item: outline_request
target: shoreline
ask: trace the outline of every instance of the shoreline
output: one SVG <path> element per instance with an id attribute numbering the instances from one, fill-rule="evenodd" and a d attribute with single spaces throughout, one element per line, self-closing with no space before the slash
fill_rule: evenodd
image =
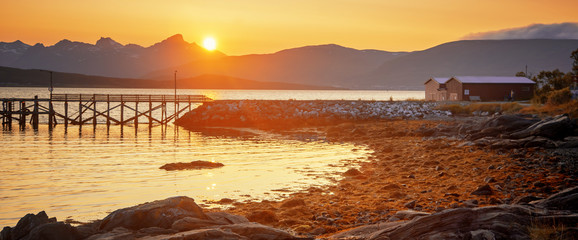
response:
<path id="1" fill-rule="evenodd" d="M 564 169 L 562 157 L 551 155 L 551 150 L 538 146 L 526 148 L 497 148 L 477 145 L 472 141 L 456 136 L 452 131 L 459 132 L 465 126 L 475 126 L 487 121 L 489 117 L 455 118 L 425 116 L 420 119 L 341 119 L 324 122 L 297 121 L 285 122 L 282 127 L 269 125 L 268 121 L 255 121 L 245 126 L 283 133 L 291 132 L 303 127 L 316 129 L 324 134 L 329 141 L 350 143 L 367 147 L 374 151 L 367 162 L 363 162 L 359 168 L 352 168 L 340 174 L 345 177 L 334 184 L 321 187 L 312 187 L 304 191 L 294 193 L 282 201 L 248 201 L 240 202 L 224 198 L 218 203 L 232 207 L 224 209 L 226 213 L 246 217 L 249 221 L 284 230 L 305 238 L 338 239 L 339 234 L 347 234 L 349 230 L 377 224 L 402 224 L 417 216 L 436 215 L 462 209 L 484 209 L 489 206 L 508 206 L 512 204 L 526 204 L 532 200 L 544 199 L 565 189 L 577 186 L 576 171 Z M 221 208 L 203 209 L 208 213 L 220 213 Z M 491 189 L 490 194 L 484 193 L 487 188 Z M 191 126 L 199 127 L 195 121 Z M 211 111 L 206 108 L 198 111 Z M 399 214 L 406 211 L 406 215 Z"/>
<path id="2" fill-rule="evenodd" d="M 289 229 L 304 236 L 321 236 L 369 224 L 393 220 L 396 212 L 404 210 L 433 213 L 448 209 L 464 207 L 480 207 L 512 203 L 518 198 L 530 195 L 540 198 L 545 198 L 551 194 L 576 185 L 575 176 L 573 180 L 568 180 L 569 176 L 555 172 L 557 169 L 526 169 L 517 162 L 512 160 L 510 153 L 499 150 L 488 150 L 470 146 L 460 147 L 461 141 L 456 139 L 428 139 L 418 135 L 413 136 L 412 131 L 422 128 L 435 128 L 440 122 L 427 120 L 395 120 L 390 122 L 348 123 L 325 128 L 329 139 L 336 141 L 345 141 L 367 146 L 374 151 L 367 162 L 362 163 L 359 169 L 353 168 L 341 174 L 346 178 L 332 185 L 321 188 L 311 188 L 306 191 L 295 193 L 283 201 L 275 202 L 266 201 L 237 203 L 228 212 L 247 216 L 249 220 L 284 229 Z M 494 194 L 490 197 L 471 195 L 475 190 L 488 184 L 494 188 Z M 285 209 L 284 205 L 298 202 L 300 206 Z M 532 149 L 527 155 L 539 154 L 540 149 Z M 496 190 L 496 186 L 504 185 L 503 190 Z M 441 122 L 446 124 L 455 124 L 455 122 Z"/>

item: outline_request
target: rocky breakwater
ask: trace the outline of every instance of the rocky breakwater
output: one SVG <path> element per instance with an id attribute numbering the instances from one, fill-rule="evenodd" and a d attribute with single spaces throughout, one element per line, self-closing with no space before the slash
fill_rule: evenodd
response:
<path id="1" fill-rule="evenodd" d="M 442 111 L 434 109 L 437 104 L 432 102 L 410 101 L 393 102 L 379 101 L 305 101 L 289 100 L 285 101 L 269 100 L 232 100 L 228 101 L 218 101 L 206 103 L 178 119 L 175 124 L 191 128 L 221 126 L 272 128 L 283 128 L 326 125 L 350 121 L 364 121 L 386 119 L 414 119 L 448 117 L 452 113 L 448 111 Z"/>
<path id="2" fill-rule="evenodd" d="M 0 240 L 42 239 L 75 240 L 79 239 L 96 240 L 129 239 L 157 240 L 170 239 L 251 239 L 276 240 L 289 239 L 299 239 L 287 232 L 249 221 L 244 217 L 223 212 L 214 212 L 206 213 L 197 205 L 193 199 L 186 197 L 174 197 L 166 199 L 142 204 L 132 207 L 116 210 L 103 219 L 87 224 L 83 224 L 75 227 L 48 217 L 44 211 L 37 214 L 28 214 L 19 221 L 15 227 L 6 227 L 1 231 Z"/>

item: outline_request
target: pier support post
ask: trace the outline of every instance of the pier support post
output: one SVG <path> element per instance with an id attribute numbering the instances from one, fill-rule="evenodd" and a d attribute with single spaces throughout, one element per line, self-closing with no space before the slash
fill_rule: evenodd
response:
<path id="1" fill-rule="evenodd" d="M 97 118 L 96 120 L 97 114 L 96 116 L 97 111 L 96 98 L 96 94 L 93 94 L 93 99 L 92 97 L 93 103 L 93 129 L 96 129 L 97 123 Z"/>
<path id="2" fill-rule="evenodd" d="M 107 114 L 106 118 L 107 118 L 106 122 L 107 126 L 107 130 L 110 126 L 110 96 L 111 95 L 107 94 Z"/>
<path id="3" fill-rule="evenodd" d="M 82 107 L 83 107 L 82 101 L 82 97 L 80 97 L 79 104 L 79 117 L 78 115 L 79 123 L 80 127 L 82 127 L 83 123 L 82 117 L 83 111 Z"/>
<path id="4" fill-rule="evenodd" d="M 68 95 L 65 95 L 64 110 L 65 119 L 64 120 L 65 129 L 67 129 L 68 125 L 69 118 L 68 117 Z"/>
<path id="5" fill-rule="evenodd" d="M 13 102 L 11 101 L 7 101 L 6 104 L 7 105 L 6 107 L 7 111 L 5 116 L 5 122 L 9 129 L 11 130 L 12 128 L 12 118 L 13 106 Z"/>
<path id="6" fill-rule="evenodd" d="M 51 98 L 49 101 L 49 107 L 48 120 L 49 130 L 50 132 L 53 128 L 54 120 L 54 114 L 52 100 Z"/>
<path id="7" fill-rule="evenodd" d="M 138 128 L 138 102 L 139 104 L 138 100 L 138 96 L 137 99 L 135 103 L 135 111 L 134 124 L 135 128 Z"/>
<path id="8" fill-rule="evenodd" d="M 149 130 L 153 129 L 152 128 L 153 121 L 152 114 L 153 114 L 152 109 L 152 99 L 150 94 L 149 97 L 149 110 L 148 108 L 149 114 Z"/>
<path id="9" fill-rule="evenodd" d="M 20 113 L 21 111 L 20 117 L 19 126 L 21 130 L 24 130 L 26 126 L 26 120 L 27 116 L 26 111 L 26 103 L 25 101 L 21 101 L 20 104 Z"/>
<path id="10" fill-rule="evenodd" d="M 37 94 L 34 98 L 34 105 L 32 118 L 32 122 L 33 128 L 34 130 L 38 130 L 39 122 L 39 106 L 38 97 Z"/>

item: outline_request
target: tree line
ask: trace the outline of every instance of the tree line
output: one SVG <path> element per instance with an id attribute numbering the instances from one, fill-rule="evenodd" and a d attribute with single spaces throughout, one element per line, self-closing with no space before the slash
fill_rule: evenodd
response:
<path id="1" fill-rule="evenodd" d="M 532 101 L 533 103 L 542 104 L 548 103 L 553 104 L 562 104 L 571 101 L 572 97 L 571 88 L 576 86 L 575 85 L 578 80 L 578 48 L 571 53 L 570 58 L 573 59 L 573 64 L 570 72 L 565 73 L 557 69 L 550 71 L 543 70 L 534 76 L 525 72 L 518 72 L 515 76 L 526 77 L 536 82 L 536 85 Z"/>

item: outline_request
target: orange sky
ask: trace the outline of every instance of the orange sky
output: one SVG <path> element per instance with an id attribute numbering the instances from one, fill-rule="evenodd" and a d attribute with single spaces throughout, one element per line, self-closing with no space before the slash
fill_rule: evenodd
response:
<path id="1" fill-rule="evenodd" d="M 42 43 L 51 45 L 65 38 L 94 44 L 101 37 L 109 37 L 123 44 L 135 43 L 146 47 L 178 33 L 183 34 L 186 41 L 202 43 L 204 36 L 214 36 L 218 42 L 218 49 L 229 55 L 238 55 L 254 53 L 269 53 L 288 48 L 310 45 L 333 43 L 359 49 L 377 49 L 391 51 L 408 51 L 421 50 L 446 42 L 458 40 L 467 34 L 527 26 L 536 23 L 549 24 L 567 22 L 578 22 L 578 0 L 412 0 L 293 0 L 289 1 L 273 0 L 128 0 L 53 0 L 47 1 L 29 0 L 3 1 L 0 19 L 0 41 L 9 42 L 20 40 L 28 44 Z"/>

